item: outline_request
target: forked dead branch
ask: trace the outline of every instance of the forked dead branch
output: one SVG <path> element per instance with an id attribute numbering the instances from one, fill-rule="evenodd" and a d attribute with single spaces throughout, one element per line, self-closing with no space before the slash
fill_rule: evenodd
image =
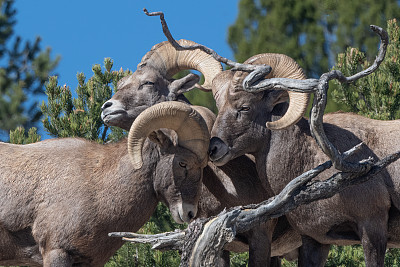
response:
<path id="1" fill-rule="evenodd" d="M 146 8 L 143 9 L 146 15 L 151 16 L 160 16 L 163 31 L 168 40 L 175 49 L 180 50 L 192 50 L 199 49 L 212 56 L 218 61 L 227 65 L 231 67 L 233 71 L 242 71 L 251 72 L 255 71 L 257 75 L 263 75 L 260 77 L 263 77 L 271 71 L 271 67 L 267 65 L 254 65 L 237 63 L 219 55 L 212 49 L 200 44 L 198 44 L 191 46 L 181 46 L 172 36 L 165 20 L 163 12 L 148 12 Z"/>
<path id="2" fill-rule="evenodd" d="M 116 237 L 123 237 L 123 240 L 135 243 L 147 243 L 153 245 L 153 249 L 166 250 L 178 250 L 182 253 L 181 266 L 216 266 L 218 258 L 219 258 L 225 245 L 233 240 L 237 233 L 242 233 L 249 230 L 263 221 L 281 216 L 300 205 L 309 203 L 318 200 L 330 197 L 351 185 L 355 185 L 366 181 L 373 177 L 373 175 L 381 171 L 387 166 L 400 158 L 400 151 L 392 154 L 373 164 L 369 170 L 357 173 L 343 172 L 338 172 L 327 180 L 323 181 L 311 181 L 319 174 L 332 166 L 332 162 L 328 161 L 312 170 L 296 178 L 289 184 L 285 188 L 279 195 L 259 204 L 233 208 L 209 219 L 198 219 L 189 224 L 187 230 L 166 233 L 155 235 L 144 235 L 126 232 L 118 233 L 110 233 L 109 236 Z M 342 154 L 345 158 L 356 152 L 362 144 L 361 144 Z"/>
<path id="3" fill-rule="evenodd" d="M 264 79 L 265 75 L 271 71 L 271 67 L 264 65 L 245 65 L 231 61 L 218 55 L 215 51 L 201 45 L 190 47 L 183 47 L 175 42 L 165 22 L 162 12 L 145 13 L 152 16 L 159 15 L 161 20 L 164 32 L 170 42 L 177 49 L 200 49 L 210 54 L 218 61 L 233 67 L 232 71 L 240 70 L 250 72 L 242 84 L 245 89 L 256 93 L 257 90 L 276 89 L 308 93 L 313 92 L 315 96 L 310 121 L 310 127 L 313 137 L 325 153 L 331 160 L 299 176 L 290 182 L 280 194 L 258 205 L 234 208 L 208 220 L 198 220 L 191 223 L 186 231 L 147 236 L 128 233 L 111 233 L 112 236 L 125 237 L 125 240 L 132 242 L 151 243 L 156 249 L 179 249 L 182 253 L 182 266 L 205 266 L 214 265 L 224 246 L 228 242 L 232 241 L 236 234 L 250 229 L 262 221 L 281 216 L 300 205 L 321 199 L 330 197 L 339 192 L 348 186 L 365 182 L 400 157 L 400 151 L 392 154 L 375 163 L 369 158 L 356 163 L 344 161 L 349 155 L 357 152 L 361 144 L 344 153 L 340 153 L 327 139 L 323 127 L 322 113 L 324 113 L 329 80 L 337 79 L 341 82 L 352 82 L 369 74 L 376 70 L 384 58 L 388 41 L 387 33 L 382 29 L 376 26 L 370 26 L 382 38 L 378 56 L 371 67 L 351 77 L 346 77 L 338 71 L 332 71 L 321 75 L 320 79 L 295 80 L 289 79 Z M 332 166 L 340 171 L 324 181 L 311 180 Z"/>

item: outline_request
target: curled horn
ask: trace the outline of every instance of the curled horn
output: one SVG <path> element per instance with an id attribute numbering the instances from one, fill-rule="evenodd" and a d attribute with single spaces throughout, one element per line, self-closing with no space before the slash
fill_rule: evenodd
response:
<path id="1" fill-rule="evenodd" d="M 210 55 L 199 49 L 193 50 L 176 50 L 167 40 L 154 46 L 142 59 L 141 63 L 139 63 L 138 68 L 144 65 L 152 66 L 156 69 L 161 71 L 168 78 L 172 78 L 172 76 L 182 70 L 189 69 L 193 69 L 202 73 L 205 78 L 203 85 L 197 85 L 202 89 L 207 91 L 211 90 L 211 83 L 215 76 L 223 70 L 221 64 Z M 197 45 L 195 42 L 182 39 L 177 42 L 182 46 L 190 46 Z"/>
<path id="2" fill-rule="evenodd" d="M 265 53 L 267 54 L 262 54 L 256 55 L 248 59 L 245 63 L 254 65 L 259 64 L 265 64 L 271 66 L 273 70 L 264 78 L 280 78 L 303 79 L 307 79 L 301 67 L 291 58 L 285 55 L 281 54 Z M 302 117 L 306 111 L 308 105 L 310 94 L 294 92 L 289 91 L 289 106 L 287 111 L 283 117 L 276 121 L 271 122 L 267 122 L 267 127 L 272 130 L 279 130 L 290 126 L 298 122 Z M 248 74 L 244 72 L 236 72 L 233 79 L 234 87 L 238 89 L 242 87 L 243 78 Z"/>
<path id="3" fill-rule="evenodd" d="M 197 155 L 199 159 L 203 164 L 205 166 L 208 160 L 208 155 L 207 151 L 209 145 L 210 135 L 205 121 L 201 115 L 189 105 L 184 103 L 172 101 L 170 102 L 164 102 L 151 106 L 140 114 L 131 126 L 128 137 L 128 151 L 132 160 L 133 165 L 135 169 L 140 169 L 143 163 L 142 156 L 142 150 L 145 140 L 150 133 L 161 128 L 166 128 L 174 130 L 178 136 L 178 143 L 179 145 L 188 149 Z"/>

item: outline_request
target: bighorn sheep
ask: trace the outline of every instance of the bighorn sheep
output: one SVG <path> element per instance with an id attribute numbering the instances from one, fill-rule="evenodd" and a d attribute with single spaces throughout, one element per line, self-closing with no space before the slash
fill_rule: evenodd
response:
<path id="1" fill-rule="evenodd" d="M 198 114 L 210 112 L 200 107 L 195 109 L 186 104 L 177 102 L 165 102 L 149 108 L 139 116 L 132 127 L 128 138 L 114 144 L 103 145 L 76 138 L 54 139 L 27 145 L 0 144 L 1 157 L 0 168 L 0 265 L 61 266 L 103 266 L 112 255 L 124 243 L 117 239 L 109 239 L 107 232 L 131 230 L 136 232 L 151 216 L 158 202 L 162 201 L 168 205 L 176 222 L 188 222 L 196 215 L 198 198 L 201 188 L 202 172 L 208 161 L 207 150 L 209 139 L 209 131 L 203 118 Z M 176 131 L 177 140 L 170 135 L 171 131 L 160 128 L 168 128 Z"/>
<path id="2" fill-rule="evenodd" d="M 211 90 L 211 82 L 217 74 L 222 71 L 221 65 L 210 56 L 200 50 L 188 51 L 175 49 L 167 41 L 156 45 L 146 54 L 138 65 L 137 70 L 130 76 L 123 78 L 118 84 L 117 91 L 109 101 L 105 102 L 102 108 L 102 118 L 107 125 L 120 127 L 128 131 L 135 119 L 143 110 L 156 103 L 171 100 L 189 102 L 182 93 L 191 89 L 198 79 L 194 73 L 174 81 L 171 77 L 177 72 L 183 69 L 196 69 L 205 75 L 205 81 L 201 88 Z M 202 195 L 203 200 L 199 205 L 203 208 L 198 215 L 207 217 L 218 214 L 223 208 L 262 202 L 270 196 L 263 188 L 257 176 L 254 163 L 246 156 L 241 156 L 231 161 L 224 166 L 218 167 L 211 163 L 204 169 L 204 177 L 203 181 L 206 186 Z M 286 218 L 281 218 L 272 251 L 272 255 L 280 256 L 298 247 L 301 243 L 300 236 L 291 229 L 286 222 Z M 264 246 L 265 241 L 261 240 L 264 234 L 254 232 L 249 235 L 250 244 L 250 266 L 255 266 L 254 261 L 259 261 L 259 265 L 264 266 L 269 257 Z M 195 45 L 193 41 L 179 40 L 180 45 Z M 257 238 L 251 240 L 252 234 Z M 212 195 L 207 192 L 211 191 Z M 258 255 L 254 255 L 257 251 Z"/>
<path id="3" fill-rule="evenodd" d="M 117 126 L 129 131 L 132 123 L 135 119 L 142 111 L 156 103 L 173 100 L 189 102 L 183 94 L 183 93 L 192 89 L 195 84 L 199 81 L 199 76 L 194 74 L 189 74 L 182 78 L 175 80 L 171 77 L 182 70 L 191 69 L 199 70 L 205 77 L 204 84 L 198 87 L 205 89 L 211 89 L 211 83 L 216 74 L 222 71 L 222 67 L 220 63 L 215 61 L 212 57 L 201 51 L 178 51 L 166 42 L 163 42 L 156 45 L 143 57 L 136 70 L 132 75 L 125 77 L 118 82 L 118 90 L 111 99 L 103 104 L 102 120 L 109 126 Z M 185 45 L 192 45 L 196 43 L 185 40 L 179 40 L 180 44 Z"/>
<path id="4" fill-rule="evenodd" d="M 275 90 L 252 93 L 243 90 L 243 80 L 249 73 L 241 72 L 223 71 L 213 81 L 213 92 L 216 98 L 219 112 L 212 131 L 212 138 L 210 144 L 210 159 L 217 165 L 222 165 L 237 157 L 248 153 L 254 155 L 259 176 L 274 193 L 279 193 L 291 179 L 327 160 L 327 156 L 321 150 L 311 136 L 307 120 L 302 117 L 308 102 L 308 94 L 289 92 L 290 104 L 286 103 L 288 96 L 287 91 Z M 298 208 L 286 215 L 292 226 L 302 234 L 303 245 L 300 251 L 299 264 L 305 266 L 322 266 L 329 252 L 329 244 L 349 245 L 361 242 L 364 249 L 366 266 L 383 266 L 386 242 L 399 244 L 399 238 L 390 234 L 389 210 L 396 213 L 400 207 L 398 200 L 400 177 L 400 162 L 395 162 L 374 179 L 360 185 L 349 188 L 329 199 L 318 201 Z M 365 143 L 364 147 L 351 161 L 372 157 L 375 159 L 400 149 L 400 120 L 392 121 L 378 121 L 347 113 L 335 113 L 324 116 L 324 127 L 329 140 L 342 152 L 361 142 Z M 257 65 L 266 64 L 273 68 L 266 79 L 275 77 L 297 79 L 305 79 L 304 73 L 294 60 L 282 54 L 262 54 L 251 57 L 244 63 Z M 328 178 L 332 173 L 326 172 L 320 179 Z M 395 205 L 391 206 L 391 200 Z"/>

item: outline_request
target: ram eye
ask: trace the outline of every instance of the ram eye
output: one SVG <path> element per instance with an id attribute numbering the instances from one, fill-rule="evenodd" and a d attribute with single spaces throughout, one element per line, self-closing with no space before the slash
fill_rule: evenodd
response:
<path id="1" fill-rule="evenodd" d="M 183 168 L 186 168 L 187 164 L 183 162 L 179 162 L 179 166 Z"/>
<path id="2" fill-rule="evenodd" d="M 147 81 L 142 84 L 143 85 L 154 85 L 154 83 L 150 81 Z"/>
<path id="3" fill-rule="evenodd" d="M 241 106 L 239 110 L 240 111 L 249 111 L 250 109 L 250 107 L 248 106 Z"/>

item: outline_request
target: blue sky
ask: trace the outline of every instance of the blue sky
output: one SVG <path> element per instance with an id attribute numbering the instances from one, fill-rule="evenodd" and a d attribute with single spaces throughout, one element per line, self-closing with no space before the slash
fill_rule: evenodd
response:
<path id="1" fill-rule="evenodd" d="M 70 0 L 66 1 L 52 0 L 17 0 L 14 5 L 17 10 L 17 24 L 14 31 L 25 40 L 33 40 L 38 35 L 42 37 L 42 47 L 51 46 L 53 55 L 61 55 L 61 61 L 56 71 L 59 75 L 60 84 L 68 84 L 71 89 L 75 89 L 77 84 L 76 77 L 77 72 L 83 72 L 90 78 L 92 65 L 98 63 L 102 64 L 105 57 L 111 57 L 114 61 L 114 69 L 127 68 L 134 70 L 144 54 L 155 44 L 166 40 L 162 32 L 159 17 L 147 17 L 142 10 L 145 6 L 149 11 L 163 11 L 174 38 L 179 39 L 183 38 L 192 40 L 205 45 L 213 49 L 223 56 L 233 59 L 232 52 L 227 43 L 227 28 L 236 20 L 238 1 L 227 0 L 179 1 L 145 0 L 99 1 L 86 0 L 82 1 Z"/>
<path id="2" fill-rule="evenodd" d="M 61 55 L 61 60 L 55 72 L 59 77 L 59 85 L 67 84 L 73 92 L 77 85 L 76 73 L 84 72 L 88 78 L 92 76 L 91 68 L 95 64 L 103 64 L 104 57 L 111 57 L 114 61 L 113 69 L 117 70 L 121 68 L 134 71 L 143 56 L 153 45 L 166 40 L 161 27 L 159 17 L 147 17 L 142 10 L 145 6 L 149 11 L 163 11 L 170 30 L 176 39 L 189 39 L 207 46 L 213 49 L 222 56 L 233 59 L 233 54 L 227 43 L 227 29 L 236 19 L 238 12 L 238 0 L 220 0 L 216 1 L 208 0 L 197 1 L 127 0 L 108 1 L 102 0 L 70 0 L 66 1 L 54 0 L 16 0 L 14 6 L 17 10 L 15 32 L 25 40 L 34 40 L 36 36 L 42 36 L 41 48 L 52 47 L 52 56 Z M 39 128 L 39 132 L 43 139 L 49 138 L 45 131 Z M 44 96 L 39 102 L 48 99 Z"/>

